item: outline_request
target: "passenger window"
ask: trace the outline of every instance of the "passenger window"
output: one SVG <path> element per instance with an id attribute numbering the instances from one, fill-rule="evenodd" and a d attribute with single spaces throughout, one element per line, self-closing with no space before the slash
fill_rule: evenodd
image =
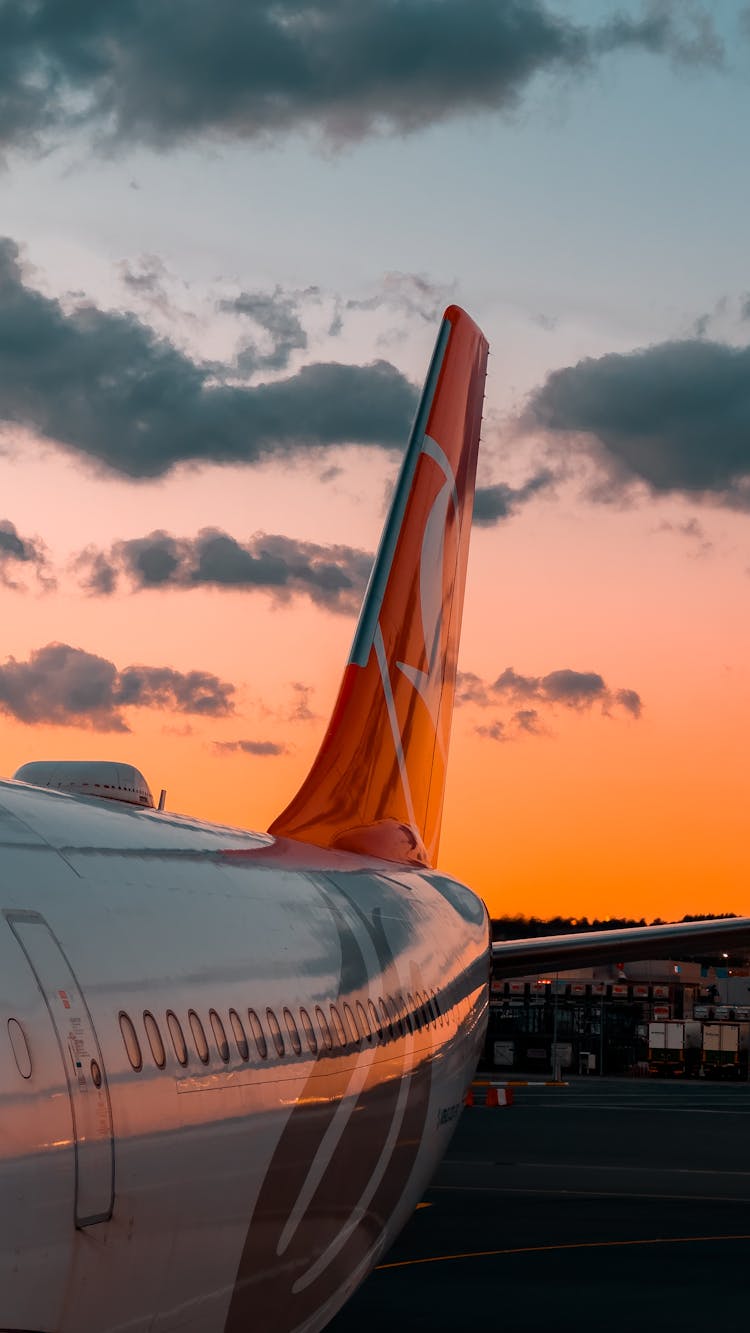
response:
<path id="1" fill-rule="evenodd" d="M 317 1054 L 318 1044 L 314 1028 L 310 1017 L 305 1008 L 300 1008 L 300 1016 L 309 1049 L 313 1055 Z"/>
<path id="2" fill-rule="evenodd" d="M 330 1010 L 337 1041 L 342 1047 L 346 1047 L 347 1041 L 346 1032 L 339 1011 L 335 1005 L 331 1003 Z"/>
<path id="3" fill-rule="evenodd" d="M 245 1031 L 238 1013 L 233 1009 L 229 1009 L 229 1018 L 238 1052 L 243 1061 L 249 1060 L 249 1049 Z"/>
<path id="4" fill-rule="evenodd" d="M 291 1044 L 295 1054 L 298 1055 L 301 1053 L 301 1043 L 298 1029 L 293 1015 L 289 1009 L 285 1007 L 283 1011 L 283 1015 Z"/>
<path id="5" fill-rule="evenodd" d="M 119 1015 L 119 1023 L 127 1055 L 132 1068 L 137 1072 L 142 1069 L 142 1057 L 139 1043 L 135 1028 L 129 1016 L 122 1010 Z"/>
<path id="6" fill-rule="evenodd" d="M 228 1062 L 229 1058 L 229 1047 L 223 1022 L 215 1009 L 210 1009 L 209 1016 L 217 1048 L 219 1055 L 223 1062 Z"/>
<path id="7" fill-rule="evenodd" d="M 329 1052 L 333 1046 L 333 1039 L 327 1019 L 321 1007 L 316 1005 L 315 1012 L 320 1032 L 325 1046 Z"/>
<path id="8" fill-rule="evenodd" d="M 360 1029 L 368 1041 L 372 1042 L 372 1030 L 367 1012 L 362 1004 L 358 1001 L 356 1007 L 357 1015 Z"/>
<path id="9" fill-rule="evenodd" d="M 188 1018 L 197 1054 L 200 1061 L 204 1064 L 208 1064 L 209 1060 L 209 1050 L 205 1032 L 200 1017 L 192 1008 L 188 1013 Z"/>
<path id="10" fill-rule="evenodd" d="M 411 1016 L 409 1012 L 403 995 L 399 993 L 397 997 L 398 1004 L 403 1026 L 405 1032 L 407 1031 L 411 1034 L 413 1030 Z"/>
<path id="11" fill-rule="evenodd" d="M 272 1009 L 267 1008 L 266 1015 L 269 1028 L 275 1048 L 279 1057 L 283 1057 L 285 1052 L 285 1046 L 283 1037 L 277 1017 Z"/>
<path id="12" fill-rule="evenodd" d="M 181 1066 L 186 1066 L 188 1062 L 188 1055 L 187 1048 L 183 1032 L 179 1021 L 176 1015 L 170 1009 L 166 1014 L 166 1019 L 176 1059 Z"/>
<path id="13" fill-rule="evenodd" d="M 384 1035 L 383 1026 L 376 1006 L 371 999 L 367 1002 L 373 1029 L 376 1033 L 379 1041 L 384 1041 Z"/>
<path id="14" fill-rule="evenodd" d="M 414 997 L 411 993 L 407 993 L 407 999 L 408 1011 L 410 1020 L 413 1024 L 414 1029 L 418 1031 L 421 1027 L 421 1023 L 417 1004 Z"/>
<path id="15" fill-rule="evenodd" d="M 439 1021 L 441 1028 L 443 1025 L 443 1017 L 439 1001 L 437 994 L 433 990 L 432 995 L 433 1006 Z"/>
<path id="16" fill-rule="evenodd" d="M 248 1009 L 248 1019 L 258 1054 L 262 1060 L 267 1058 L 267 1045 L 261 1022 L 256 1012 L 252 1009 Z"/>
<path id="17" fill-rule="evenodd" d="M 388 1038 L 393 1039 L 394 1035 L 393 1025 L 386 1001 L 381 996 L 378 1003 L 381 1016 L 384 1027 L 387 1033 Z"/>
<path id="18" fill-rule="evenodd" d="M 160 1032 L 156 1021 L 152 1013 L 144 1010 L 143 1020 L 152 1055 L 155 1063 L 159 1069 L 164 1069 L 166 1062 L 166 1054 Z"/>
<path id="19" fill-rule="evenodd" d="M 352 1044 L 358 1045 L 360 1041 L 360 1035 L 354 1015 L 351 1008 L 348 1003 L 344 1003 L 343 1007 L 344 1011 L 344 1016 L 349 1037 Z"/>

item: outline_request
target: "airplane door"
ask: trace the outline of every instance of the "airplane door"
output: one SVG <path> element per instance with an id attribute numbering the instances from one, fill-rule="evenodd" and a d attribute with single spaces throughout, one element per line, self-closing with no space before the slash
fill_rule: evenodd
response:
<path id="1" fill-rule="evenodd" d="M 44 918 L 33 912 L 9 911 L 5 915 L 41 989 L 56 1035 L 64 1065 L 70 1098 L 75 1138 L 75 1223 L 81 1227 L 108 1220 L 112 1213 L 114 1184 L 114 1154 L 111 1109 L 104 1062 L 89 1010 L 69 962 Z"/>

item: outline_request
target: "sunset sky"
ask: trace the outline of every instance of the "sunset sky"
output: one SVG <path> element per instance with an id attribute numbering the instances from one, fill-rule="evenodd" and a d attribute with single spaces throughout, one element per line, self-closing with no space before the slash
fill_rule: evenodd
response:
<path id="1" fill-rule="evenodd" d="M 0 10 L 0 772 L 37 758 L 118 758 L 136 764 L 174 810 L 264 830 L 298 788 L 321 740 L 354 629 L 356 612 L 443 307 L 461 303 L 485 330 L 491 353 L 440 864 L 481 892 L 493 913 L 680 916 L 688 912 L 749 911 L 750 489 L 750 5 L 736 2 L 537 0 L 126 0 L 118 5 L 14 1 Z"/>

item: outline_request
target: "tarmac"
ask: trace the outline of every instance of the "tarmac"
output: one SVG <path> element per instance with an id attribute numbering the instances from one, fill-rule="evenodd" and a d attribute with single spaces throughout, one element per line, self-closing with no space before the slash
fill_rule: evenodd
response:
<path id="1" fill-rule="evenodd" d="M 684 1331 L 745 1328 L 750 1310 L 750 1084 L 696 1081 L 600 1079 L 592 1076 L 571 1081 L 567 1087 L 531 1086 L 514 1088 L 514 1105 L 495 1109 L 476 1106 L 464 1110 L 446 1158 L 416 1212 L 391 1251 L 329 1327 L 331 1333 L 363 1333 L 417 1329 L 443 1333 L 477 1329 L 590 1331 L 635 1329 Z"/>

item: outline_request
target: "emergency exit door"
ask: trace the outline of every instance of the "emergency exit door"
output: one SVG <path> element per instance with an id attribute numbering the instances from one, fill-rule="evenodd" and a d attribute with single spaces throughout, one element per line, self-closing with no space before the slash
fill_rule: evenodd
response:
<path id="1" fill-rule="evenodd" d="M 10 911 L 5 914 L 41 990 L 54 1027 L 65 1071 L 70 1098 L 75 1141 L 75 1224 L 81 1227 L 108 1220 L 113 1209 L 114 1159 L 111 1107 L 103 1058 L 89 1010 L 72 969 L 60 945 L 43 917 L 34 912 Z"/>

